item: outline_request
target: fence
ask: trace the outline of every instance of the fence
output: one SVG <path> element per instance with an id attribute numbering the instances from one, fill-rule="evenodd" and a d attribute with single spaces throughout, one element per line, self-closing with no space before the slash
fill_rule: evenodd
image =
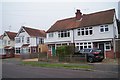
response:
<path id="1" fill-rule="evenodd" d="M 72 62 L 77 63 L 82 62 L 86 62 L 87 60 L 85 55 L 73 55 L 61 56 L 57 57 L 59 56 L 47 56 L 47 53 L 40 53 L 38 59 L 38 61 L 43 61 L 47 62 L 45 61 L 50 62 Z"/>

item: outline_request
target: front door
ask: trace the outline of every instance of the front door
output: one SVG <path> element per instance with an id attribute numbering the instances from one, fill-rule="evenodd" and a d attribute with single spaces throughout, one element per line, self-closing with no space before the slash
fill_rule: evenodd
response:
<path id="1" fill-rule="evenodd" d="M 55 50 L 55 46 L 52 46 L 52 56 L 55 56 L 56 52 Z"/>
<path id="2" fill-rule="evenodd" d="M 99 45 L 99 49 L 102 50 L 103 56 L 104 58 L 104 43 L 100 43 Z"/>

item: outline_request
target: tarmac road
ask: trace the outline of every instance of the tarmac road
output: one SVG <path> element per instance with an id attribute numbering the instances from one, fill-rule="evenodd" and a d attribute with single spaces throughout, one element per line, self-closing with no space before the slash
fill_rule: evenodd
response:
<path id="1" fill-rule="evenodd" d="M 45 68 L 37 67 L 27 66 L 19 65 L 19 61 L 17 62 L 18 61 L 13 61 L 7 60 L 9 61 L 3 61 L 2 64 L 2 78 L 118 78 L 118 74 L 117 70 L 119 70 L 115 67 L 114 66 L 112 70 L 112 68 L 109 70 L 110 69 L 106 70 L 102 69 L 99 68 L 104 68 L 105 65 L 100 64 L 96 65 L 98 64 L 89 64 L 92 65 L 97 66 L 95 65 L 99 66 L 94 68 L 95 70 L 88 71 L 84 70 L 75 70 L 65 69 L 49 68 Z M 109 65 L 107 66 L 105 67 L 107 67 L 111 66 Z M 103 67 L 100 67 L 101 66 Z"/>

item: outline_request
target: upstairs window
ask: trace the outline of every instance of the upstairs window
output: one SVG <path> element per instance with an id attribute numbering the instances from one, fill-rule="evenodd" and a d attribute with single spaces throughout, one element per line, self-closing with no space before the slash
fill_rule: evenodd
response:
<path id="1" fill-rule="evenodd" d="M 102 26 L 104 25 L 100 26 L 100 32 L 105 32 L 109 31 L 108 25 L 106 25 Z"/>
<path id="2" fill-rule="evenodd" d="M 15 39 L 16 43 L 20 43 L 20 37 L 16 37 Z"/>
<path id="3" fill-rule="evenodd" d="M 22 42 L 24 42 L 24 36 L 22 36 Z"/>
<path id="4" fill-rule="evenodd" d="M 44 43 L 44 39 L 40 38 L 39 39 L 39 44 L 43 44 Z"/>
<path id="5" fill-rule="evenodd" d="M 58 37 L 62 37 L 60 38 L 66 37 L 70 37 L 70 31 L 59 31 L 58 33 Z"/>
<path id="6" fill-rule="evenodd" d="M 82 28 L 78 29 L 77 34 L 78 36 L 83 35 L 81 36 L 88 35 L 92 35 L 93 34 L 93 30 L 92 27 L 88 27 L 86 28 Z"/>
<path id="7" fill-rule="evenodd" d="M 27 43 L 30 43 L 30 37 L 27 37 Z"/>
<path id="8" fill-rule="evenodd" d="M 8 41 L 8 45 L 10 45 L 10 41 Z"/>
<path id="9" fill-rule="evenodd" d="M 49 33 L 48 35 L 50 38 L 54 36 L 54 34 L 53 33 Z"/>

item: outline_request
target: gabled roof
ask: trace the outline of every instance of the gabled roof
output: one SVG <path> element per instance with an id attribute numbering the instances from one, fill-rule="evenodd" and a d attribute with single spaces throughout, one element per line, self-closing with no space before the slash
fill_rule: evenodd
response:
<path id="1" fill-rule="evenodd" d="M 115 9 L 110 9 L 112 10 L 108 10 L 94 13 L 88 14 L 83 14 L 81 19 L 79 20 L 76 19 L 76 17 L 69 18 L 61 20 L 59 20 L 53 25 L 51 27 L 47 32 L 47 33 L 52 32 L 64 30 L 68 30 L 77 28 L 86 27 L 98 25 L 104 24 L 108 24 L 113 23 L 114 13 L 115 13 Z"/>
<path id="2" fill-rule="evenodd" d="M 14 39 L 17 34 L 16 32 L 5 31 L 5 32 L 7 35 L 11 40 L 15 40 Z"/>
<path id="3" fill-rule="evenodd" d="M 23 28 L 30 36 L 35 37 L 46 37 L 46 34 L 44 30 L 41 30 L 30 28 L 23 26 Z"/>

